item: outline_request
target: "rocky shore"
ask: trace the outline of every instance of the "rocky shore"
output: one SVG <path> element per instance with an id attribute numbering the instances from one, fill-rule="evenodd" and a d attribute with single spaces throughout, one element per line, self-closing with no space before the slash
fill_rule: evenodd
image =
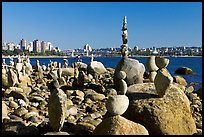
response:
<path id="1" fill-rule="evenodd" d="M 79 61 L 69 65 L 66 59 L 63 64 L 56 62 L 50 62 L 48 66 L 42 65 L 37 61 L 34 67 L 31 66 L 29 58 L 23 58 L 19 56 L 15 63 L 11 57 L 8 65 L 3 60 L 2 67 L 2 134 L 5 135 L 202 135 L 202 89 L 195 91 L 193 87 L 188 85 L 183 77 L 179 76 L 171 76 L 166 67 L 167 67 L 170 61 L 166 58 L 157 56 L 150 56 L 147 61 L 147 64 L 143 64 L 136 60 L 128 58 L 126 16 L 123 24 L 123 44 L 121 47 L 122 57 L 116 68 L 105 68 L 101 62 L 95 61 L 92 56 L 89 65 Z"/>

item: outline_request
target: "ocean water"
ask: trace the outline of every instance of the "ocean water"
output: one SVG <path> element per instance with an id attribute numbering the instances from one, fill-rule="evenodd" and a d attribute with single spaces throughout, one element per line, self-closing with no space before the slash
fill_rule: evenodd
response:
<path id="1" fill-rule="evenodd" d="M 196 90 L 202 86 L 202 57 L 167 57 L 170 61 L 169 65 L 167 67 L 168 70 L 172 76 L 179 75 L 174 73 L 177 68 L 182 67 L 188 67 L 192 69 L 193 70 L 193 74 L 191 75 L 180 75 L 185 78 L 188 84 L 193 83 L 191 82 L 197 83 L 193 86 Z M 102 62 L 106 68 L 110 67 L 112 68 L 116 68 L 117 65 L 121 58 L 122 57 L 94 57 L 94 60 Z M 30 58 L 31 64 L 34 66 L 36 64 L 36 60 L 38 59 L 40 61 L 40 65 L 45 65 L 47 66 L 50 61 L 50 60 L 54 62 L 55 61 L 60 62 L 62 65 L 64 61 L 63 60 L 64 58 Z M 147 57 L 130 57 L 137 60 L 142 63 L 146 66 Z M 81 57 L 83 63 L 89 64 L 90 62 L 90 58 L 88 57 Z M 77 61 L 77 58 L 68 58 L 69 66 L 71 66 L 71 64 Z M 9 64 L 9 60 L 10 59 L 6 58 L 6 63 Z M 16 62 L 17 58 L 14 58 L 14 62 Z"/>

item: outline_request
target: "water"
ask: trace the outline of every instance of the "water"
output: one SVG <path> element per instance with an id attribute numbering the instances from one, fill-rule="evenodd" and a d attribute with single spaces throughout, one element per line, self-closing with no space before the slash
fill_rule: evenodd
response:
<path id="1" fill-rule="evenodd" d="M 188 84 L 192 82 L 197 83 L 194 87 L 196 90 L 202 86 L 202 57 L 167 57 L 170 61 L 169 65 L 167 67 L 168 70 L 172 76 L 178 75 L 174 73 L 177 68 L 185 66 L 190 68 L 193 70 L 193 74 L 191 75 L 180 75 L 185 78 Z M 112 68 L 116 68 L 117 65 L 121 58 L 122 57 L 94 57 L 94 60 L 102 62 L 106 68 L 110 67 Z M 38 59 L 39 60 L 41 65 L 47 65 L 50 61 L 56 61 L 61 63 L 62 65 L 64 61 L 63 60 L 64 58 L 30 58 L 30 62 L 34 67 L 36 63 L 36 59 Z M 136 59 L 140 62 L 146 65 L 147 57 L 132 57 L 130 58 Z M 89 64 L 90 60 L 90 58 L 88 57 L 81 57 L 83 63 Z M 78 60 L 75 58 L 68 58 L 69 66 L 72 66 L 70 65 Z M 10 59 L 6 58 L 6 63 L 9 64 L 9 60 Z M 17 58 L 14 58 L 14 62 L 16 62 Z"/>

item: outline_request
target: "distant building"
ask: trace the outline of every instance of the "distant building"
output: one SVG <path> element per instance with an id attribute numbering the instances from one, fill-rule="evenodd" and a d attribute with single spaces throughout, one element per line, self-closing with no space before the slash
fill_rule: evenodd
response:
<path id="1" fill-rule="evenodd" d="M 158 54 L 158 52 L 156 48 L 154 46 L 153 48 L 153 54 Z"/>
<path id="2" fill-rule="evenodd" d="M 46 45 L 47 45 L 45 41 L 42 41 L 41 44 L 41 52 L 45 53 L 46 49 Z"/>
<path id="3" fill-rule="evenodd" d="M 53 50 L 53 46 L 51 42 L 47 42 L 46 50 L 50 51 Z"/>
<path id="4" fill-rule="evenodd" d="M 13 51 L 14 49 L 15 44 L 12 42 L 10 42 L 6 44 L 7 48 L 7 50 L 9 50 Z"/>
<path id="5" fill-rule="evenodd" d="M 33 42 L 30 42 L 27 46 L 27 50 L 30 52 L 33 51 Z"/>
<path id="6" fill-rule="evenodd" d="M 92 50 L 91 46 L 88 44 L 87 43 L 84 47 L 84 52 L 86 52 L 86 56 L 89 56 L 89 52 L 93 51 Z"/>
<path id="7" fill-rule="evenodd" d="M 36 52 L 41 52 L 41 42 L 38 40 L 34 40 L 33 43 L 33 51 Z"/>
<path id="8" fill-rule="evenodd" d="M 25 39 L 22 39 L 20 42 L 20 49 L 23 51 L 25 51 L 27 47 L 27 43 Z"/>

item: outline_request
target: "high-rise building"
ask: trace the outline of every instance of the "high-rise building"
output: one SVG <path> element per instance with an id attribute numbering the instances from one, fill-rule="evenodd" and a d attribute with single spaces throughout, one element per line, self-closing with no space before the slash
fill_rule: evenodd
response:
<path id="1" fill-rule="evenodd" d="M 33 51 L 33 42 L 30 42 L 27 46 L 27 50 L 30 52 Z"/>
<path id="2" fill-rule="evenodd" d="M 41 52 L 41 42 L 38 40 L 34 40 L 33 43 L 33 51 L 36 52 Z"/>
<path id="3" fill-rule="evenodd" d="M 43 41 L 41 43 L 41 52 L 45 53 L 46 49 L 46 43 L 47 42 Z"/>
<path id="4" fill-rule="evenodd" d="M 47 42 L 46 50 L 50 50 L 49 51 L 53 50 L 53 46 L 51 42 Z"/>
<path id="5" fill-rule="evenodd" d="M 27 46 L 27 44 L 26 40 L 22 39 L 20 42 L 20 49 L 24 51 L 26 50 Z"/>

